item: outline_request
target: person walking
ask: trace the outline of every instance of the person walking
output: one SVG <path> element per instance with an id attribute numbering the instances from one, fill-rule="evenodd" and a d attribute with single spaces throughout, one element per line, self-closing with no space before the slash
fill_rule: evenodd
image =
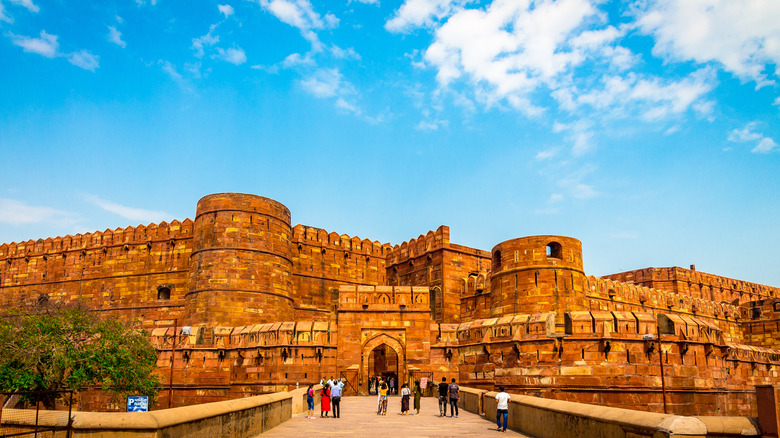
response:
<path id="1" fill-rule="evenodd" d="M 392 394 L 396 393 L 395 390 L 394 385 L 395 387 L 395 382 L 393 377 L 390 377 L 389 382 L 389 393 Z"/>
<path id="2" fill-rule="evenodd" d="M 414 407 L 416 411 L 417 412 L 413 415 L 419 415 L 420 411 L 422 392 L 420 385 L 420 381 L 416 381 L 415 384 L 414 393 L 413 391 L 414 399 Z"/>
<path id="3" fill-rule="evenodd" d="M 332 405 L 333 413 L 334 418 L 340 418 L 340 404 L 342 391 L 342 387 L 336 382 L 330 389 L 330 397 Z"/>
<path id="4" fill-rule="evenodd" d="M 446 416 L 448 398 L 449 386 L 446 382 L 446 377 L 442 377 L 442 382 L 438 384 L 439 401 L 440 417 Z"/>
<path id="5" fill-rule="evenodd" d="M 497 404 L 497 413 L 496 417 L 497 425 L 497 430 L 504 432 L 506 431 L 508 418 L 508 402 L 511 398 L 509 394 L 505 392 L 504 386 L 499 386 L 499 392 L 496 396 Z M 501 424 L 503 419 L 503 425 Z"/>
<path id="6" fill-rule="evenodd" d="M 314 412 L 314 391 L 313 386 L 311 383 L 308 387 L 307 392 L 307 408 L 308 406 L 307 417 L 309 419 L 314 419 L 315 417 L 313 416 Z"/>
<path id="7" fill-rule="evenodd" d="M 454 413 L 454 418 L 458 418 L 458 412 L 459 388 L 456 382 L 455 378 L 452 378 L 451 383 L 448 388 L 450 407 L 450 417 L 452 418 Z"/>
<path id="8" fill-rule="evenodd" d="M 321 417 L 326 419 L 329 415 L 330 410 L 330 389 L 328 384 L 326 383 L 323 387 L 321 394 Z"/>
<path id="9" fill-rule="evenodd" d="M 407 415 L 409 410 L 409 403 L 410 399 L 411 391 L 406 383 L 404 383 L 401 388 L 400 394 L 401 396 L 401 411 L 402 415 Z"/>

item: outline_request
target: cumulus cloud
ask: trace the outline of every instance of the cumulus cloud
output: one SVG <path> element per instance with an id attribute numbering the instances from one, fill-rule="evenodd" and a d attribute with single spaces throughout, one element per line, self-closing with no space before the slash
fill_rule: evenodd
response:
<path id="1" fill-rule="evenodd" d="M 385 29 L 391 32 L 406 32 L 416 27 L 430 27 L 436 22 L 450 15 L 469 0 L 406 0 L 392 18 L 386 22 Z"/>
<path id="2" fill-rule="evenodd" d="M 763 0 L 744 0 L 736 2 L 729 0 L 688 1 L 668 0 L 651 0 L 639 3 L 635 11 L 639 31 L 655 37 L 654 54 L 674 61 L 695 61 L 699 63 L 717 62 L 725 69 L 744 80 L 754 80 L 757 87 L 773 83 L 780 73 L 777 67 L 780 63 L 780 2 Z M 774 66 L 774 72 L 767 71 L 770 66 Z"/>
<path id="3" fill-rule="evenodd" d="M 247 58 L 245 53 L 243 49 L 239 48 L 229 48 L 227 49 L 217 48 L 217 52 L 214 57 L 236 65 L 240 65 L 246 62 Z"/>
<path id="4" fill-rule="evenodd" d="M 11 34 L 12 43 L 22 48 L 25 52 L 38 54 L 48 58 L 52 58 L 58 55 L 58 51 L 59 45 L 57 36 L 49 34 L 44 30 L 40 32 L 40 38 L 29 37 Z"/>
<path id="5" fill-rule="evenodd" d="M 171 217 L 169 213 L 162 211 L 149 210 L 126 206 L 110 201 L 105 200 L 94 195 L 85 195 L 83 199 L 99 207 L 104 210 L 120 216 L 126 219 L 146 223 L 157 222 L 165 220 Z"/>
<path id="6" fill-rule="evenodd" d="M 120 32 L 113 26 L 109 26 L 108 29 L 109 29 L 108 40 L 113 43 L 123 48 L 127 47 L 126 46 L 126 42 L 122 40 L 121 36 L 121 32 Z"/>
<path id="7" fill-rule="evenodd" d="M 764 136 L 763 134 L 755 131 L 759 125 L 759 123 L 755 121 L 748 123 L 743 129 L 735 129 L 730 132 L 727 141 L 739 143 L 751 143 L 756 145 L 750 152 L 765 154 L 778 149 L 778 145 L 772 138 Z"/>
<path id="8" fill-rule="evenodd" d="M 99 67 L 99 57 L 85 50 L 81 50 L 67 55 L 66 57 L 70 63 L 83 69 L 93 71 Z"/>
<path id="9" fill-rule="evenodd" d="M 329 13 L 323 16 L 316 12 L 311 4 L 308 0 L 259 0 L 259 3 L 263 9 L 269 12 L 281 21 L 298 29 L 303 37 L 311 43 L 313 50 L 322 50 L 322 44 L 319 40 L 316 31 L 324 29 L 328 29 L 337 27 L 339 22 L 338 18 Z"/>
<path id="10" fill-rule="evenodd" d="M 40 38 L 9 34 L 13 44 L 22 48 L 25 52 L 38 54 L 47 58 L 64 57 L 72 64 L 83 69 L 93 71 L 99 67 L 99 57 L 86 50 L 81 50 L 70 53 L 61 53 L 59 50 L 58 36 L 49 34 L 44 29 L 40 34 Z"/>
<path id="11" fill-rule="evenodd" d="M 227 4 L 225 5 L 218 5 L 218 9 L 220 13 L 221 13 L 227 18 L 234 14 L 234 8 Z"/>

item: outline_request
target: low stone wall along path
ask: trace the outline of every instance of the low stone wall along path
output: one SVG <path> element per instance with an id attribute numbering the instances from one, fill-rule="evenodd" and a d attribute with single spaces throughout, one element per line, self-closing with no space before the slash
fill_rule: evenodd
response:
<path id="1" fill-rule="evenodd" d="M 420 415 L 415 416 L 413 408 L 407 416 L 400 415 L 400 396 L 391 396 L 388 405 L 387 416 L 376 415 L 377 396 L 353 397 L 343 397 L 341 404 L 341 418 L 320 418 L 319 405 L 315 406 L 315 419 L 306 419 L 306 413 L 295 414 L 293 418 L 259 436 L 263 438 L 272 437 L 334 437 L 357 436 L 377 438 L 395 436 L 406 438 L 427 437 L 448 437 L 473 436 L 486 437 L 492 436 L 501 437 L 529 437 L 510 430 L 503 432 L 496 431 L 496 425 L 478 415 L 460 409 L 458 418 L 439 417 L 438 400 L 434 398 L 422 398 Z"/>

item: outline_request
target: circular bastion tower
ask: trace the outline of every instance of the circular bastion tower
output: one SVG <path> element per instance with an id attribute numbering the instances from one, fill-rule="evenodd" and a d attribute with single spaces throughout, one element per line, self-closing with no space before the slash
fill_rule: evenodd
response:
<path id="1" fill-rule="evenodd" d="M 186 313 L 188 322 L 192 325 L 221 326 L 240 326 L 260 323 L 291 320 L 293 316 L 292 281 L 292 262 L 290 257 L 291 219 L 290 211 L 282 203 L 260 196 L 235 193 L 219 193 L 205 196 L 199 200 L 194 223 L 193 248 L 190 263 L 189 290 L 186 295 Z"/>
<path id="2" fill-rule="evenodd" d="M 556 312 L 556 320 L 563 324 L 563 311 L 586 310 L 584 292 L 585 276 L 583 269 L 581 242 L 574 238 L 563 236 L 544 235 L 518 238 L 502 242 L 492 249 L 491 278 L 492 311 L 493 315 L 520 314 L 532 314 L 548 312 Z"/>

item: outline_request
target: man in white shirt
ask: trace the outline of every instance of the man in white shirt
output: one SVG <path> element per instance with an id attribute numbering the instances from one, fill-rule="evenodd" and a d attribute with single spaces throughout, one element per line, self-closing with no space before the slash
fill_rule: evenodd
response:
<path id="1" fill-rule="evenodd" d="M 499 386 L 499 392 L 496 396 L 497 404 L 497 413 L 496 417 L 497 425 L 497 430 L 504 432 L 506 431 L 507 424 L 508 418 L 508 402 L 511 398 L 509 394 L 504 391 L 504 386 Z M 503 421 L 503 427 L 502 424 L 502 419 Z"/>

